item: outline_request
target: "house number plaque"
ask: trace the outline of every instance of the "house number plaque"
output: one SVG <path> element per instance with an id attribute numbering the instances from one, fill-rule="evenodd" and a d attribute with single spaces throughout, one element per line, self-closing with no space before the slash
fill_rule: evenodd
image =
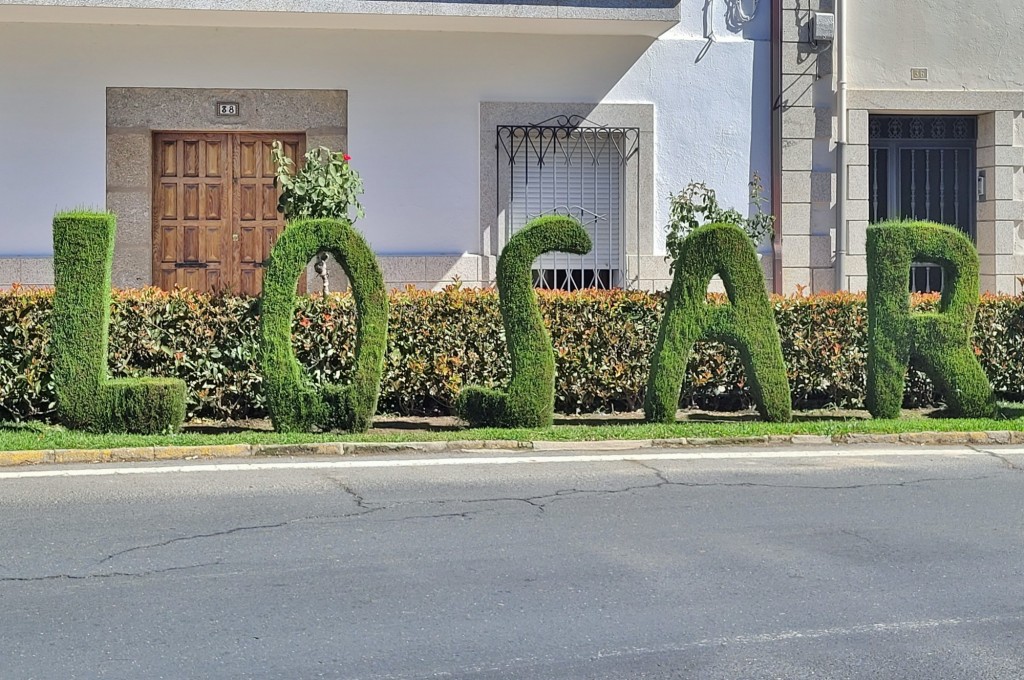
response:
<path id="1" fill-rule="evenodd" d="M 238 102 L 216 102 L 216 115 L 219 117 L 236 117 L 240 115 L 240 106 Z"/>

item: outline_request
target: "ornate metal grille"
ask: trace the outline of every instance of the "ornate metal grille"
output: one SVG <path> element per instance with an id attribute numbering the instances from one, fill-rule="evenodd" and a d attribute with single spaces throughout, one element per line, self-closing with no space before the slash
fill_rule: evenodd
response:
<path id="1" fill-rule="evenodd" d="M 976 193 L 975 186 L 977 118 L 969 116 L 925 116 L 871 115 L 869 122 L 869 213 L 872 223 L 894 218 L 921 219 L 956 226 L 973 237 L 976 223 Z M 926 263 L 917 263 L 912 267 L 910 287 L 915 292 L 936 292 L 942 290 L 943 276 L 941 267 Z"/>
<path id="2" fill-rule="evenodd" d="M 497 127 L 498 177 L 505 177 L 504 186 L 498 186 L 498 211 L 504 214 L 504 242 L 531 220 L 543 215 L 560 214 L 575 217 L 585 226 L 595 245 L 590 254 L 580 256 L 563 253 L 546 253 L 535 262 L 533 271 L 534 285 L 541 288 L 571 290 L 590 287 L 607 288 L 622 286 L 629 280 L 625 253 L 627 212 L 632 207 L 636 212 L 635 224 L 639 225 L 637 190 L 639 183 L 639 163 L 634 163 L 637 179 L 630 181 L 629 172 L 640 152 L 640 128 L 596 126 L 580 116 L 559 116 L 535 125 L 505 125 Z M 504 190 L 507 196 L 505 204 L 500 200 Z M 502 163 L 508 171 L 502 173 Z"/>

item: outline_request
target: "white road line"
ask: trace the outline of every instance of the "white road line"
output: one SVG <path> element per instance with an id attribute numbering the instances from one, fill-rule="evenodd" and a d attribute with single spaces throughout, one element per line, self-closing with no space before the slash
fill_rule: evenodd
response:
<path id="1" fill-rule="evenodd" d="M 729 637 L 711 638 L 696 641 L 685 646 L 718 647 L 730 644 L 767 644 L 803 640 L 870 634 L 903 633 L 950 627 L 986 625 L 996 623 L 1019 623 L 1024 617 L 994 617 L 957 618 L 870 624 L 845 627 L 805 630 L 795 630 Z M 626 654 L 643 653 L 647 651 L 663 651 L 656 648 L 634 648 L 626 650 Z M 613 656 L 618 655 L 614 652 L 605 652 L 600 656 Z"/>
<path id="2" fill-rule="evenodd" d="M 955 455 L 970 456 L 988 456 L 989 452 L 966 447 L 881 449 L 857 447 L 804 450 L 715 450 L 650 453 L 629 452 L 575 455 L 540 455 L 428 458 L 358 459 L 351 460 L 229 463 L 173 465 L 108 465 L 86 468 L 62 468 L 34 469 L 0 472 L 0 480 L 55 477 L 82 477 L 184 473 L 239 472 L 255 471 L 353 469 L 546 464 L 602 463 L 632 461 L 726 460 L 731 459 L 805 459 L 809 458 L 941 456 Z M 1000 455 L 1024 455 L 1024 448 L 998 449 Z"/>
<path id="3" fill-rule="evenodd" d="M 804 641 L 865 635 L 883 636 L 890 634 L 902 635 L 949 628 L 989 626 L 995 624 L 1004 626 L 1020 624 L 1024 616 L 991 617 L 932 619 L 869 624 L 817 629 L 794 630 L 687 640 L 655 646 L 639 646 L 597 650 L 593 652 L 580 652 L 567 658 L 548 655 L 510 658 L 497 665 L 473 665 L 431 674 L 429 678 L 447 678 L 476 674 L 499 673 L 516 677 L 536 677 L 537 673 L 533 671 L 536 667 L 565 662 L 570 660 L 583 663 L 615 658 L 625 658 L 682 653 L 697 648 L 722 648 L 732 646 L 755 645 L 766 646 Z M 426 677 L 421 674 L 415 676 L 405 675 L 387 675 L 388 680 L 405 680 Z"/>
<path id="4" fill-rule="evenodd" d="M 593 657 L 598 659 L 613 657 L 636 656 L 645 654 L 678 652 L 695 647 L 709 647 L 718 648 L 731 645 L 761 645 L 828 638 L 895 633 L 910 633 L 944 628 L 998 624 L 1016 624 L 1022 621 L 1024 617 L 1016 616 L 1005 617 L 991 616 L 989 617 L 934 619 L 858 625 L 853 626 L 803 630 L 793 630 L 765 633 L 700 639 L 690 642 L 649 647 L 633 647 L 598 651 Z"/>

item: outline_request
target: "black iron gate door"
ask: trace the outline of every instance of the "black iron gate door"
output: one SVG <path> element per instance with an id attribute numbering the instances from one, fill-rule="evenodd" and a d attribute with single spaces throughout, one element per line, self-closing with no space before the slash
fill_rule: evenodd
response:
<path id="1" fill-rule="evenodd" d="M 928 116 L 872 115 L 870 119 L 869 173 L 870 221 L 875 223 L 889 219 L 912 219 L 927 220 L 958 227 L 973 239 L 975 234 L 976 214 L 976 154 L 977 118 L 969 116 Z M 915 292 L 937 292 L 942 288 L 942 269 L 934 265 L 919 262 L 912 267 L 910 287 Z"/>

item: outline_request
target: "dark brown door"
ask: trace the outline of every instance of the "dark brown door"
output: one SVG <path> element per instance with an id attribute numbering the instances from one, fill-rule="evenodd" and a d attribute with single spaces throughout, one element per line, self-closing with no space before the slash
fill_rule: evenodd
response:
<path id="1" fill-rule="evenodd" d="M 305 150 L 305 137 L 301 134 L 279 134 L 158 133 L 154 137 L 154 285 L 169 291 L 177 286 L 208 292 L 224 291 L 257 296 L 262 292 L 262 272 L 274 243 L 286 224 L 277 210 L 278 192 L 275 188 L 271 146 L 274 140 L 281 140 L 292 160 L 300 160 Z M 301 279 L 300 290 L 306 289 Z"/>
<path id="2" fill-rule="evenodd" d="M 232 183 L 228 135 L 214 134 L 190 134 L 186 135 L 157 135 L 155 140 L 154 223 L 154 284 L 166 290 L 179 286 L 204 291 L 219 290 L 230 282 L 232 260 L 230 195 Z"/>

